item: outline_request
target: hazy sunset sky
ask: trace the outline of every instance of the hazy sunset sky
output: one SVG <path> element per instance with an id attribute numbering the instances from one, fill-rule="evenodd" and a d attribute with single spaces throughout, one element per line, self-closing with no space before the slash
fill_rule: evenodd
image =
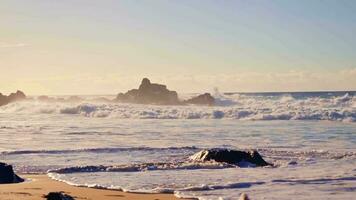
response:
<path id="1" fill-rule="evenodd" d="M 216 86 L 222 91 L 301 91 L 324 90 L 356 90 L 356 0 L 334 0 L 296 0 L 292 1 L 280 0 L 234 0 L 224 1 L 164 0 L 20 0 L 0 0 L 0 92 L 7 93 L 20 89 L 29 94 L 111 94 L 137 87 L 142 77 L 149 77 L 152 81 L 167 84 L 168 88 L 182 92 L 196 92 L 209 91 Z"/>

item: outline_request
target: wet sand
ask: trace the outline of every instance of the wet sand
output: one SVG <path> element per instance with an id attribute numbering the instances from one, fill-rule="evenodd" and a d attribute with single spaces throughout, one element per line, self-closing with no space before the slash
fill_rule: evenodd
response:
<path id="1" fill-rule="evenodd" d="M 32 180 L 21 183 L 15 184 L 4 184 L 0 185 L 0 200 L 37 200 L 46 199 L 42 196 L 51 192 L 58 192 L 62 191 L 66 194 L 71 195 L 74 199 L 83 200 L 171 200 L 178 199 L 172 194 L 147 194 L 127 193 L 119 191 L 112 190 L 98 189 L 82 187 L 77 187 L 69 185 L 68 184 L 50 179 L 47 175 L 20 175 L 21 177 Z"/>

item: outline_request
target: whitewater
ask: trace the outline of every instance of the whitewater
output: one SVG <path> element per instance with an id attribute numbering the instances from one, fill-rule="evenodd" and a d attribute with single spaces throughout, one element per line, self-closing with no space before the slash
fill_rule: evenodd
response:
<path id="1" fill-rule="evenodd" d="M 35 96 L 28 100 L 13 103 L 0 107 L 0 161 L 15 165 L 17 172 L 28 173 L 47 173 L 51 178 L 79 186 L 116 189 L 129 192 L 172 193 L 179 197 L 192 197 L 204 200 L 223 199 L 237 199 L 241 193 L 246 193 L 253 199 L 353 199 L 356 191 L 356 99 L 355 92 L 320 92 L 316 93 L 241 93 L 215 94 L 216 106 L 168 106 L 132 104 L 107 101 L 102 98 L 113 99 L 113 96 L 81 96 L 82 100 L 73 102 L 56 101 L 52 102 L 38 100 Z M 208 148 L 224 148 L 244 150 L 257 149 L 268 162 L 274 163 L 274 167 L 233 166 L 225 163 L 209 162 L 195 162 L 190 159 L 193 154 Z M 195 94 L 187 94 L 186 98 Z"/>
<path id="2" fill-rule="evenodd" d="M 313 95 L 306 93 L 304 95 L 298 94 L 279 93 L 265 94 L 261 93 L 245 95 L 241 94 L 233 94 L 227 95 L 215 94 L 216 106 L 162 106 L 150 105 L 128 104 L 104 101 L 102 102 L 93 97 L 88 97 L 79 102 L 47 102 L 32 100 L 14 103 L 4 106 L 0 109 L 0 113 L 47 114 L 81 115 L 86 117 L 132 119 L 218 119 L 223 118 L 245 120 L 324 120 L 354 122 L 356 121 L 356 98 L 353 92 L 349 92 L 339 96 L 334 96 L 334 93 L 317 93 Z"/>

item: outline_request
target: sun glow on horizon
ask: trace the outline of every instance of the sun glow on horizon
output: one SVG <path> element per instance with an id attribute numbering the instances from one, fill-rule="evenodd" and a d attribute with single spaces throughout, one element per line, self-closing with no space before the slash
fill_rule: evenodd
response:
<path id="1" fill-rule="evenodd" d="M 19 89 L 29 94 L 114 94 L 136 87 L 143 77 L 148 77 L 182 93 L 210 91 L 217 86 L 221 91 L 246 92 L 286 91 L 356 90 L 356 56 L 355 52 L 356 40 L 353 35 L 356 31 L 355 21 L 356 5 L 355 1 L 300 1 L 296 2 L 276 1 L 271 2 L 257 1 L 226 1 L 222 3 L 213 1 L 117 1 L 109 0 L 104 2 L 83 0 L 69 1 L 4 0 L 0 2 L 0 25 L 3 29 L 0 33 L 0 92 L 9 93 Z"/>

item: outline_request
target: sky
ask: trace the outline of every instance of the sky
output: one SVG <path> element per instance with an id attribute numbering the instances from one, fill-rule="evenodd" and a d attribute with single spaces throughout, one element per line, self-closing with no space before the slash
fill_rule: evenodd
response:
<path id="1" fill-rule="evenodd" d="M 223 0 L 217 1 L 175 0 L 6 0 L 0 0 L 0 92 L 7 94 L 19 89 L 30 95 L 81 94 L 115 94 L 133 88 L 137 88 L 142 78 L 147 76 L 153 82 L 167 84 L 168 88 L 180 92 L 199 92 L 212 91 L 214 87 L 224 92 L 309 91 L 342 90 L 356 90 L 356 0 Z"/>

